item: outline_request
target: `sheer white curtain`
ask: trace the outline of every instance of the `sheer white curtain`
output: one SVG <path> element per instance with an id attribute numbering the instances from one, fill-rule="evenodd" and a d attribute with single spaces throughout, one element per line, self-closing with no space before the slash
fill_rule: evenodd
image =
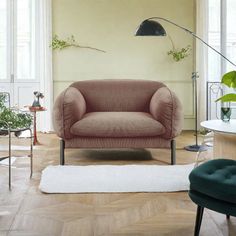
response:
<path id="1" fill-rule="evenodd" d="M 53 89 L 52 66 L 52 50 L 50 46 L 52 35 L 52 4 L 51 0 L 37 0 L 38 5 L 36 9 L 38 17 L 38 29 L 35 29 L 38 31 L 39 53 L 39 68 L 40 86 L 40 90 L 45 96 L 42 102 L 43 106 L 48 110 L 44 112 L 41 112 L 40 117 L 40 124 L 38 130 L 45 132 L 53 131 L 52 124 L 52 118 L 53 94 Z"/>
<path id="2" fill-rule="evenodd" d="M 206 87 L 208 68 L 208 59 L 207 57 L 208 53 L 208 48 L 203 43 L 198 40 L 196 40 L 196 70 L 199 74 L 198 85 L 198 119 L 199 123 L 204 120 L 206 120 Z M 208 42 L 208 0 L 197 0 L 196 3 L 196 34 L 200 37 L 206 42 Z"/>

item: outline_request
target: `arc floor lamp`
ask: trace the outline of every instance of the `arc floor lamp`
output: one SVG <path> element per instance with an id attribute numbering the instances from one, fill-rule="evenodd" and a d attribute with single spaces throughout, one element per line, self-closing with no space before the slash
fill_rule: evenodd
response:
<path id="1" fill-rule="evenodd" d="M 235 64 L 225 56 L 207 43 L 193 32 L 192 31 L 173 22 L 167 19 L 160 17 L 152 17 L 143 21 L 138 28 L 135 34 L 135 36 L 165 36 L 167 35 L 165 30 L 163 27 L 157 20 L 161 20 L 169 23 L 183 30 L 199 40 L 204 44 L 210 48 L 226 60 L 234 66 L 236 67 L 236 64 Z M 198 121 L 197 114 L 198 110 L 197 99 L 198 101 L 197 92 L 197 81 L 196 81 L 198 77 L 197 72 L 192 72 L 192 77 L 194 85 L 194 93 L 195 113 L 195 144 L 186 146 L 185 149 L 189 151 L 193 151 L 196 152 L 204 149 L 204 147 L 200 145 L 198 145 L 198 133 L 197 129 Z"/>

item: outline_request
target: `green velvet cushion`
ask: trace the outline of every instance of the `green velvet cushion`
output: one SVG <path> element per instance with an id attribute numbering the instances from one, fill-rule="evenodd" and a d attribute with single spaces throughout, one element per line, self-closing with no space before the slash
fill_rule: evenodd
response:
<path id="1" fill-rule="evenodd" d="M 236 161 L 232 160 L 224 159 L 215 159 L 217 160 L 212 160 L 205 163 L 199 166 L 192 171 L 189 176 L 190 184 L 190 190 L 192 190 L 208 196 L 218 200 L 220 200 L 231 203 L 236 203 Z"/>
<path id="2" fill-rule="evenodd" d="M 192 201 L 201 206 L 218 212 L 224 214 L 232 216 L 236 216 L 236 204 L 231 203 L 216 199 L 200 193 L 193 190 L 189 190 L 189 195 Z"/>

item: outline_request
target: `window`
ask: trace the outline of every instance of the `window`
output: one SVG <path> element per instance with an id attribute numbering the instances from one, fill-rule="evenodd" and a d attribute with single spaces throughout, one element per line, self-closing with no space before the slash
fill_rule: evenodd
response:
<path id="1" fill-rule="evenodd" d="M 234 63 L 236 63 L 236 26 L 235 28 L 236 16 L 235 14 L 236 10 L 236 0 L 208 0 L 208 43 Z M 227 72 L 236 69 L 233 65 L 212 50 L 208 48 L 208 54 L 207 52 L 208 60 L 208 89 L 208 105 L 207 103 L 208 110 L 207 115 L 209 119 L 213 119 L 220 118 L 220 108 L 221 104 L 214 101 L 225 92 L 235 92 L 234 90 L 224 86 L 222 87 L 220 83 L 222 75 Z M 236 103 L 231 103 L 232 113 L 232 117 L 236 118 Z"/>
<path id="2" fill-rule="evenodd" d="M 45 131 L 51 130 L 51 120 L 52 98 L 53 93 L 51 92 L 53 84 L 51 71 L 52 67 L 51 61 L 52 55 L 51 49 L 49 45 L 51 41 L 51 0 L 0 0 L 0 91 L 9 92 L 11 99 L 11 105 L 22 107 L 26 105 L 31 105 L 34 97 L 33 94 L 34 91 L 39 91 L 45 94 L 47 93 L 43 101 L 43 105 L 49 110 L 40 116 L 39 128 Z"/>
<path id="3" fill-rule="evenodd" d="M 7 78 L 7 39 L 7 0 L 1 0 L 0 3 L 0 80 L 6 80 Z"/>
<path id="4" fill-rule="evenodd" d="M 36 72 L 35 67 L 36 63 L 36 23 L 35 21 L 36 17 L 36 13 L 35 0 L 0 0 L 0 80 L 6 80 L 10 81 L 10 77 L 12 80 L 12 75 L 14 75 L 14 80 L 36 80 Z"/>
<path id="5" fill-rule="evenodd" d="M 16 72 L 17 79 L 35 79 L 35 16 L 35 8 L 33 0 L 21 0 L 17 2 L 17 14 L 16 18 L 17 32 L 16 34 L 17 48 L 16 52 L 17 56 L 17 64 L 16 62 L 17 74 Z"/>
<path id="6" fill-rule="evenodd" d="M 221 51 L 221 42 L 220 27 L 221 29 L 220 21 L 220 17 L 221 13 L 220 8 L 221 4 L 221 0 L 209 0 L 209 15 L 208 36 L 208 43 L 216 49 L 216 50 Z M 218 81 L 220 80 L 221 70 L 221 57 L 216 53 L 212 50 L 208 48 L 208 80 L 211 81 Z"/>
<path id="7" fill-rule="evenodd" d="M 24 106 L 32 103 L 33 95 L 33 91 L 39 90 L 40 82 L 38 70 L 39 66 L 37 54 L 39 50 L 38 35 L 36 31 L 36 27 L 39 19 L 36 13 L 36 5 L 40 2 L 36 0 L 0 0 L 0 91 L 9 92 L 11 99 L 11 105 Z M 32 93 L 32 97 L 28 95 Z"/>
<path id="8" fill-rule="evenodd" d="M 227 7 L 226 12 L 227 12 L 226 16 L 227 28 L 226 26 L 227 35 L 226 33 L 227 38 L 226 43 L 227 41 L 226 49 L 226 53 L 227 57 L 231 59 L 234 62 L 236 62 L 236 29 L 235 25 L 236 19 L 236 1 L 234 0 L 227 0 Z M 227 63 L 226 71 L 235 70 L 235 66 L 234 68 L 232 64 Z"/>
<path id="9" fill-rule="evenodd" d="M 236 63 L 236 28 L 234 24 L 236 21 L 236 14 L 235 16 L 236 8 L 236 0 L 208 0 L 209 4 L 208 33 L 208 40 L 209 44 L 219 51 L 229 59 L 235 63 Z M 223 58 L 210 49 L 208 49 L 208 81 L 220 81 L 221 75 L 231 70 L 235 69 L 234 66 L 229 63 Z"/>

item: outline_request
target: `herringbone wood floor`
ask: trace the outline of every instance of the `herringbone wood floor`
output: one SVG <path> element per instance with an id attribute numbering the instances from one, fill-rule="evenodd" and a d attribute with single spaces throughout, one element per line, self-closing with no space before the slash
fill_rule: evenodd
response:
<path id="1" fill-rule="evenodd" d="M 60 235 L 67 236 L 95 236 L 149 236 L 168 235 L 189 236 L 193 234 L 196 207 L 189 198 L 187 192 L 171 193 L 161 193 L 95 194 L 43 194 L 38 189 L 41 173 L 46 166 L 58 164 L 59 156 L 59 139 L 53 134 L 40 134 L 39 138 L 43 145 L 35 147 L 34 152 L 34 171 L 33 178 L 29 180 L 29 159 L 20 157 L 14 162 L 12 185 L 12 190 L 8 191 L 8 168 L 0 165 L 0 236 L 56 236 Z M 101 151 L 91 150 L 73 150 L 67 151 L 67 163 L 75 165 L 92 164 L 127 164 L 131 163 L 150 164 L 167 164 L 169 161 L 169 151 L 149 149 L 150 150 L 105 150 Z M 229 222 L 226 221 L 225 216 L 206 209 L 201 230 L 201 235 L 208 236 L 236 235 L 236 218 L 232 218 Z M 188 163 L 195 161 L 195 153 L 184 151 L 183 146 L 194 143 L 194 138 L 190 132 L 184 132 L 177 140 L 177 164 Z M 17 140 L 15 145 L 26 144 L 27 140 Z M 26 152 L 20 151 L 14 153 L 23 155 Z M 6 141 L 0 139 L 1 144 Z M 207 155 L 212 155 L 209 151 Z"/>

